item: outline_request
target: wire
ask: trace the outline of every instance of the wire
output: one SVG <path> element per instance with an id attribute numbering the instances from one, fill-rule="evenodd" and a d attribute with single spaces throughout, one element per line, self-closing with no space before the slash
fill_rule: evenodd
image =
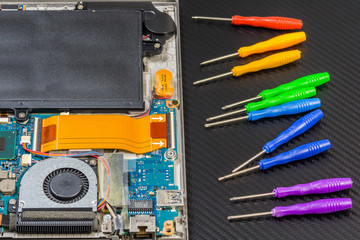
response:
<path id="1" fill-rule="evenodd" d="M 36 155 L 43 157 L 51 157 L 55 156 L 64 157 L 73 157 L 90 156 L 95 158 L 99 160 L 104 165 L 108 178 L 105 196 L 101 199 L 100 200 L 97 206 L 99 212 L 105 205 L 106 201 L 106 200 L 108 196 L 110 188 L 110 181 L 111 175 L 110 166 L 108 160 L 100 153 L 93 151 L 86 152 L 79 154 L 63 154 L 47 153 L 38 151 L 34 151 L 28 148 L 25 142 L 22 146 L 24 150 L 33 154 Z M 36 159 L 35 162 L 37 162 Z"/>
<path id="2" fill-rule="evenodd" d="M 154 96 L 154 91 L 151 91 L 151 97 L 149 107 L 145 113 L 139 115 L 133 116 L 131 117 L 141 117 L 145 116 L 149 114 L 153 104 Z"/>

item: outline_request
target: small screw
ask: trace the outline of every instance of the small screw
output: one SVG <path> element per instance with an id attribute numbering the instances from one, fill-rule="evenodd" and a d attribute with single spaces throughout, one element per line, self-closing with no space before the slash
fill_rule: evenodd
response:
<path id="1" fill-rule="evenodd" d="M 96 166 L 97 162 L 95 159 L 91 159 L 93 160 L 90 160 L 89 164 L 92 166 Z"/>
<path id="2" fill-rule="evenodd" d="M 155 49 L 159 49 L 161 46 L 161 44 L 159 43 L 155 43 L 154 46 Z"/>
<path id="3" fill-rule="evenodd" d="M 14 205 L 15 205 L 17 201 L 15 200 L 17 199 L 10 199 L 9 202 L 9 204 Z"/>
<path id="4" fill-rule="evenodd" d="M 18 115 L 19 118 L 25 118 L 26 114 L 24 112 L 20 112 Z"/>

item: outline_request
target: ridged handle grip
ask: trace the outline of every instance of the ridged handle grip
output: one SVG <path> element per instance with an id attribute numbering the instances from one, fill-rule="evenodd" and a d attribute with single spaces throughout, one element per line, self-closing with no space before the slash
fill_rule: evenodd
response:
<path id="1" fill-rule="evenodd" d="M 243 58 L 253 54 L 261 53 L 269 51 L 277 50 L 287 48 L 295 45 L 305 41 L 306 40 L 306 36 L 305 32 L 296 32 L 294 33 L 290 33 L 281 35 L 262 42 L 260 42 L 250 46 L 244 47 L 239 48 L 238 51 L 239 57 Z"/>
<path id="2" fill-rule="evenodd" d="M 291 50 L 293 51 L 288 51 L 275 54 L 269 56 L 264 58 L 241 66 L 237 66 L 232 69 L 233 76 L 237 77 L 242 75 L 246 73 L 255 72 L 266 69 L 274 68 L 288 64 L 301 58 L 301 52 L 297 50 Z"/>
<path id="3" fill-rule="evenodd" d="M 281 217 L 289 215 L 293 215 L 316 214 L 325 214 L 329 213 L 336 212 L 352 208 L 352 200 L 349 198 L 333 198 L 331 199 L 324 199 L 306 203 L 298 204 L 290 206 L 279 206 L 272 209 L 272 215 L 275 217 Z"/>
<path id="4" fill-rule="evenodd" d="M 303 184 L 299 184 L 294 186 L 286 187 L 279 187 L 273 190 L 274 196 L 278 198 L 282 198 L 288 196 L 299 195 L 318 194 L 322 194 L 340 191 L 349 188 L 351 188 L 353 183 L 351 178 L 334 178 L 330 179 L 325 179 L 316 181 L 309 183 Z"/>
<path id="5" fill-rule="evenodd" d="M 309 129 L 313 126 L 324 116 L 323 112 L 319 109 L 316 110 L 304 116 L 295 122 L 287 129 L 281 133 L 274 139 L 265 144 L 263 148 L 266 152 L 267 153 L 273 152 L 277 147 L 289 141 L 295 137 L 303 133 Z"/>
<path id="6" fill-rule="evenodd" d="M 263 109 L 274 106 L 277 106 L 285 103 L 303 99 L 309 98 L 316 95 L 316 91 L 315 87 L 309 87 L 307 88 L 297 89 L 286 92 L 272 98 L 270 98 L 257 102 L 250 103 L 245 106 L 247 112 L 249 112 Z"/>
<path id="7" fill-rule="evenodd" d="M 314 156 L 324 151 L 330 149 L 331 145 L 330 141 L 326 139 L 327 140 L 322 140 L 302 145 L 289 151 L 280 154 L 274 157 L 266 159 L 261 160 L 258 164 L 259 164 L 261 170 L 264 170 L 274 166 L 279 165 L 285 164 L 290 162 L 300 160 Z"/>
<path id="8" fill-rule="evenodd" d="M 311 99 L 299 100 L 287 103 L 277 106 L 261 110 L 249 112 L 247 115 L 248 117 L 248 121 L 255 121 L 259 119 L 279 116 L 296 114 L 309 111 L 320 107 L 321 103 L 320 99 L 316 98 L 309 98 Z"/>
<path id="9" fill-rule="evenodd" d="M 264 99 L 265 99 L 276 96 L 285 92 L 295 89 L 309 87 L 316 87 L 330 81 L 330 78 L 329 73 L 325 72 L 324 73 L 320 73 L 307 76 L 297 79 L 289 83 L 281 85 L 275 88 L 262 91 L 259 95 L 260 96 Z"/>
<path id="10" fill-rule="evenodd" d="M 289 18 L 281 17 L 256 17 L 258 16 L 245 17 L 237 15 L 236 15 L 232 17 L 232 24 L 237 25 L 247 25 L 255 27 L 261 27 L 273 29 L 284 30 L 288 30 L 301 29 L 303 25 L 302 21 L 298 19 Z"/>

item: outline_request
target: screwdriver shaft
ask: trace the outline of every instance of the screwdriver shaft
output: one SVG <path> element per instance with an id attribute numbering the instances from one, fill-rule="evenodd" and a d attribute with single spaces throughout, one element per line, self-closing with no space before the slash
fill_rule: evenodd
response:
<path id="1" fill-rule="evenodd" d="M 251 102 L 253 101 L 262 99 L 262 96 L 257 96 L 255 97 L 241 101 L 231 104 L 227 105 L 222 107 L 222 110 L 226 110 L 230 108 L 237 107 L 235 106 L 241 105 L 245 103 Z"/>
<path id="2" fill-rule="evenodd" d="M 248 116 L 242 116 L 244 117 L 233 118 L 217 122 L 213 123 L 208 123 L 204 125 L 206 128 L 220 125 L 230 123 L 239 121 L 243 120 L 248 119 Z"/>
<path id="3" fill-rule="evenodd" d="M 228 76 L 232 76 L 233 74 L 233 72 L 229 72 L 222 74 L 207 78 L 193 82 L 194 85 L 196 85 L 207 82 L 220 78 Z"/>
<path id="4" fill-rule="evenodd" d="M 203 20 L 208 20 L 223 21 L 232 21 L 232 18 L 226 18 L 210 17 L 196 16 L 192 16 L 192 19 Z"/>
<path id="5" fill-rule="evenodd" d="M 236 51 L 236 53 L 230 54 L 220 57 L 208 60 L 200 63 L 200 65 L 204 65 L 214 62 L 222 60 L 229 58 L 235 57 L 239 55 L 238 54 Z"/>
<path id="6" fill-rule="evenodd" d="M 254 160 L 266 153 L 266 152 L 267 151 L 263 150 L 257 154 L 242 164 L 235 168 L 232 172 L 234 173 L 238 171 L 243 168 L 243 167 L 247 165 Z"/>
<path id="7" fill-rule="evenodd" d="M 246 110 L 245 108 L 243 109 L 238 110 L 223 114 L 212 117 L 206 119 L 206 121 L 211 121 L 222 118 L 233 115 L 247 111 Z"/>
<path id="8" fill-rule="evenodd" d="M 221 181 L 232 178 L 239 175 L 249 172 L 259 169 L 261 167 L 258 165 L 250 168 L 248 168 L 244 170 L 240 171 L 230 174 L 227 175 L 222 177 L 218 178 L 218 181 Z"/>
<path id="9" fill-rule="evenodd" d="M 272 211 L 268 212 L 256 213 L 251 214 L 237 215 L 232 216 L 228 216 L 228 220 L 234 220 L 248 218 L 262 216 L 266 216 L 271 215 L 272 217 Z"/>
<path id="10" fill-rule="evenodd" d="M 230 201 L 238 201 L 245 200 L 249 199 L 260 198 L 268 196 L 274 196 L 274 193 L 272 192 L 270 193 L 257 194 L 244 196 L 234 197 L 230 198 Z"/>

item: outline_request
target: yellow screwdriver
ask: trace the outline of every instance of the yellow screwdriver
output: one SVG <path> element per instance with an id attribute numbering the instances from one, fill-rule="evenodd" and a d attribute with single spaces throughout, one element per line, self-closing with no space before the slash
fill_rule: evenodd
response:
<path id="1" fill-rule="evenodd" d="M 294 33 L 290 33 L 281 35 L 262 42 L 257 43 L 253 45 L 239 48 L 237 52 L 235 53 L 216 58 L 202 62 L 200 65 L 203 65 L 211 63 L 225 59 L 233 57 L 238 56 L 241 58 L 244 58 L 250 55 L 269 51 L 282 49 L 290 47 L 305 41 L 306 40 L 306 36 L 305 32 L 296 32 Z"/>
<path id="2" fill-rule="evenodd" d="M 254 72 L 266 69 L 274 68 L 288 64 L 297 60 L 301 58 L 301 52 L 298 50 L 292 50 L 271 55 L 262 59 L 243 65 L 234 67 L 231 71 L 226 73 L 207 78 L 200 80 L 194 82 L 193 84 L 196 85 L 214 80 L 220 78 L 232 75 L 232 76 L 237 77 L 247 73 Z"/>

